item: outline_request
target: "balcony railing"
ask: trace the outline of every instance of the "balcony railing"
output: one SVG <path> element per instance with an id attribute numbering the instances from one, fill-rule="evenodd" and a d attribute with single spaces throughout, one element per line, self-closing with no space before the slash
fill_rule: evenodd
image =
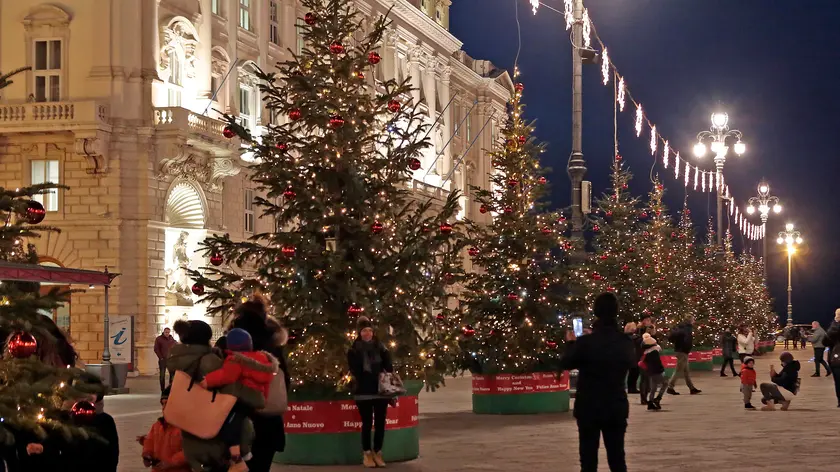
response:
<path id="1" fill-rule="evenodd" d="M 0 104 L 0 133 L 90 129 L 100 128 L 108 124 L 109 112 L 107 105 L 91 100 L 86 101 L 50 102 L 37 102 L 14 104 Z"/>
<path id="2" fill-rule="evenodd" d="M 219 140 L 223 139 L 223 130 L 226 125 L 222 122 L 180 107 L 160 107 L 154 109 L 154 124 L 157 130 L 180 130 L 199 135 L 214 140 Z"/>

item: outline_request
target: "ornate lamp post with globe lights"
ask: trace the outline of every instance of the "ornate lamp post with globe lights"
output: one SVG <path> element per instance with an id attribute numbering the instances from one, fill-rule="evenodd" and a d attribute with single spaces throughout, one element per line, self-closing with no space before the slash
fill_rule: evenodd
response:
<path id="1" fill-rule="evenodd" d="M 727 141 L 737 140 L 733 146 L 734 153 L 741 156 L 746 150 L 745 144 L 741 141 L 742 133 L 738 130 L 730 129 L 728 125 L 728 117 L 726 113 L 717 112 L 711 115 L 711 121 L 712 125 L 709 131 L 702 131 L 697 136 L 698 141 L 694 148 L 695 157 L 702 158 L 708 150 L 704 141 L 711 141 L 711 151 L 715 154 L 714 161 L 716 169 L 717 209 L 717 243 L 719 247 L 723 248 L 723 203 L 724 189 L 722 184 L 723 180 L 723 170 L 729 148 Z"/>
<path id="2" fill-rule="evenodd" d="M 796 251 L 796 246 L 803 244 L 803 239 L 799 231 L 794 230 L 794 226 L 791 222 L 785 225 L 785 231 L 780 232 L 777 241 L 778 244 L 785 244 L 788 258 L 788 281 L 787 292 L 788 296 L 787 313 L 787 326 L 793 326 L 791 294 L 792 296 L 791 273 L 792 256 Z"/>
<path id="3" fill-rule="evenodd" d="M 775 213 L 779 214 L 782 210 L 778 197 L 770 195 L 770 186 L 766 181 L 762 180 L 757 187 L 758 193 L 758 197 L 751 197 L 748 201 L 748 206 L 745 211 L 749 214 L 753 214 L 758 211 L 765 230 L 766 232 L 766 226 L 771 210 Z M 767 238 L 765 233 L 762 239 L 762 253 L 765 281 L 767 278 Z"/>

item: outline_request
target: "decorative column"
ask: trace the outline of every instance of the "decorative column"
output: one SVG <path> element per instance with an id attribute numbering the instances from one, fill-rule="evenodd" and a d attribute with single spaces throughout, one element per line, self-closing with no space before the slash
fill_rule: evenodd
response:
<path id="1" fill-rule="evenodd" d="M 196 100 L 198 105 L 206 107 L 208 101 L 212 96 L 211 84 L 212 42 L 212 23 L 211 0 L 200 0 L 200 8 L 201 14 L 198 27 L 198 42 L 196 46 L 196 56 L 197 58 L 195 82 L 196 90 Z"/>
<path id="2" fill-rule="evenodd" d="M 453 124 L 452 122 L 454 102 L 447 107 L 451 97 L 450 87 L 451 85 L 451 67 L 445 63 L 442 58 L 438 58 L 435 74 L 438 81 L 438 85 L 437 89 L 440 97 L 440 105 L 445 108 L 439 111 L 442 115 L 437 125 L 440 129 L 441 141 L 441 146 L 445 146 L 452 136 Z M 438 170 L 443 176 L 451 168 L 452 160 L 452 144 L 446 147 L 439 161 Z"/>
<path id="3" fill-rule="evenodd" d="M 414 46 L 409 52 L 407 57 L 411 88 L 413 89 L 411 93 L 415 104 L 420 102 L 420 88 L 422 85 L 420 64 L 424 57 L 425 53 L 420 46 Z"/>

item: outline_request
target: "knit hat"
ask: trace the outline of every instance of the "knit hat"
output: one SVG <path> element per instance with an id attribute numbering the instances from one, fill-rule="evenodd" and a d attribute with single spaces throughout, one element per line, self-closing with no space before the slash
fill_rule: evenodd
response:
<path id="1" fill-rule="evenodd" d="M 357 331 L 360 332 L 364 329 L 367 328 L 374 328 L 370 319 L 364 316 L 360 316 L 357 321 Z"/>
<path id="2" fill-rule="evenodd" d="M 233 328 L 226 334 L 227 344 L 227 349 L 233 351 L 241 352 L 242 351 L 253 351 L 253 343 L 250 334 L 245 330 L 238 328 Z"/>
<path id="3" fill-rule="evenodd" d="M 173 326 L 174 331 L 178 334 L 181 343 L 191 345 L 210 345 L 210 341 L 213 335 L 211 327 L 206 322 L 199 320 L 192 320 L 188 321 L 182 320 L 177 320 Z"/>
<path id="4" fill-rule="evenodd" d="M 644 333 L 642 337 L 642 344 L 646 346 L 652 346 L 657 344 L 657 340 L 652 336 L 648 333 Z"/>
<path id="5" fill-rule="evenodd" d="M 599 295 L 594 302 L 593 312 L 600 322 L 604 324 L 615 324 L 619 307 L 619 303 L 617 298 L 613 293 L 607 292 Z"/>
<path id="6" fill-rule="evenodd" d="M 742 364 L 746 364 L 749 362 L 754 362 L 754 358 L 750 356 L 745 356 L 742 362 Z"/>

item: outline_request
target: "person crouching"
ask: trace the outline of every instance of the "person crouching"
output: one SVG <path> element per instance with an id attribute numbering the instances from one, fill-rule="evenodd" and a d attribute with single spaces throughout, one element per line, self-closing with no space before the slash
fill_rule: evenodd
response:
<path id="1" fill-rule="evenodd" d="M 772 365 L 770 373 L 772 383 L 761 383 L 760 388 L 763 396 L 762 403 L 766 406 L 762 407 L 762 411 L 774 411 L 776 402 L 782 404 L 781 410 L 787 410 L 793 398 L 798 392 L 798 373 L 800 369 L 800 363 L 794 359 L 792 355 L 788 352 L 783 352 L 779 358 L 783 367 L 781 372 L 777 373 Z"/>

